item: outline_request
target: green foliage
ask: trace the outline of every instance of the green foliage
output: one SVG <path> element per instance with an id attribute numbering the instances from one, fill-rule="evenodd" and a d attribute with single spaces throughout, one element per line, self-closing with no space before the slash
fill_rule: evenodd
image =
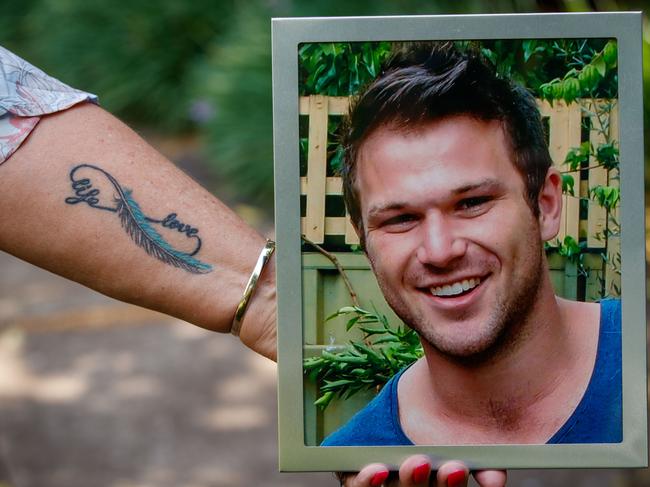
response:
<path id="1" fill-rule="evenodd" d="M 374 79 L 379 73 L 381 66 L 391 52 L 391 42 L 359 42 L 357 43 L 306 43 L 301 45 L 299 49 L 299 90 L 301 96 L 313 95 L 342 96 L 352 96 L 362 87 Z M 330 118 L 328 124 L 328 163 L 331 173 L 338 173 L 341 167 L 345 150 L 339 142 L 340 119 Z M 301 138 L 300 148 L 300 159 L 306 162 L 308 149 L 307 138 Z"/>
<path id="2" fill-rule="evenodd" d="M 585 141 L 578 147 L 571 148 L 568 152 L 565 159 L 564 163 L 569 166 L 570 171 L 577 171 L 583 166 L 587 165 L 591 149 L 589 141 Z"/>
<path id="3" fill-rule="evenodd" d="M 457 46 L 462 49 L 472 47 L 478 49 L 495 67 L 499 75 L 513 80 L 536 92 L 539 97 L 550 99 L 567 99 L 571 101 L 587 93 L 593 96 L 610 97 L 616 90 L 616 77 L 607 73 L 615 73 L 617 51 L 615 42 L 601 39 L 576 40 L 572 39 L 530 39 L 526 40 L 507 40 L 457 41 Z M 388 42 L 375 43 L 365 42 L 361 43 L 311 43 L 302 45 L 299 52 L 300 70 L 300 91 L 301 95 L 320 94 L 332 96 L 346 96 L 355 93 L 358 88 L 378 75 L 379 66 L 390 54 L 391 46 Z"/>
<path id="4" fill-rule="evenodd" d="M 208 0 L 185 2 L 166 0 L 155 2 L 135 2 L 127 0 L 100 0 L 92 2 L 81 0 L 54 1 L 40 0 L 29 2 L 5 2 L 13 5 L 32 4 L 28 16 L 3 6 L 2 26 L 10 26 L 19 43 L 13 47 L 17 53 L 53 76 L 78 88 L 97 93 L 103 106 L 131 123 L 154 126 L 160 129 L 177 131 L 191 128 L 189 85 L 186 73 L 202 60 L 213 37 L 221 35 L 228 26 L 235 0 L 225 0 L 216 4 Z"/>
<path id="5" fill-rule="evenodd" d="M 301 95 L 321 94 L 331 96 L 347 96 L 355 94 L 359 88 L 375 78 L 379 73 L 382 64 L 391 51 L 391 42 L 360 42 L 358 43 L 307 43 L 300 46 L 299 53 L 300 79 L 299 83 Z"/>
<path id="6" fill-rule="evenodd" d="M 272 121 L 271 80 L 271 54 L 267 45 L 270 38 L 270 25 L 264 17 L 254 12 L 252 8 L 243 4 L 232 20 L 231 30 L 211 46 L 204 62 L 196 67 L 190 74 L 193 99 L 204 100 L 213 108 L 214 114 L 203 126 L 207 143 L 206 152 L 217 173 L 236 187 L 237 191 L 229 199 L 248 201 L 270 210 L 273 206 Z"/>
<path id="7" fill-rule="evenodd" d="M 562 191 L 563 193 L 571 195 L 571 196 L 575 196 L 574 185 L 575 187 L 575 182 L 573 176 L 566 174 L 562 174 Z"/>
<path id="8" fill-rule="evenodd" d="M 587 277 L 590 274 L 584 264 L 584 259 L 587 249 L 587 241 L 578 241 L 572 236 L 568 235 L 561 241 L 557 238 L 554 245 L 546 244 L 546 252 L 549 253 L 556 252 L 560 255 L 567 258 L 568 261 L 576 265 L 578 272 L 583 276 Z"/>
<path id="9" fill-rule="evenodd" d="M 595 156 L 599 164 L 601 164 L 604 168 L 608 170 L 617 169 L 619 165 L 619 151 L 617 146 L 615 142 L 607 142 L 598 146 L 595 153 Z"/>
<path id="10" fill-rule="evenodd" d="M 567 257 L 571 262 L 578 263 L 581 256 L 583 250 L 586 246 L 586 242 L 580 242 L 576 241 L 574 237 L 567 235 L 562 242 L 559 243 L 558 248 L 558 253 L 563 256 Z"/>
<path id="11" fill-rule="evenodd" d="M 355 326 L 364 333 L 364 341 L 352 341 L 342 350 L 323 350 L 320 356 L 305 359 L 303 365 L 305 374 L 311 381 L 320 383 L 321 396 L 314 403 L 324 410 L 335 397 L 346 399 L 363 390 L 379 389 L 398 371 L 416 361 L 423 353 L 418 336 L 414 331 L 404 326 L 392 327 L 385 316 L 376 311 L 370 311 L 354 306 L 347 306 L 340 309 L 326 320 L 341 316 L 351 316 L 346 325 L 347 332 Z"/>
<path id="12" fill-rule="evenodd" d="M 551 41 L 554 50 L 566 58 L 570 69 L 562 76 L 540 85 L 538 92 L 540 97 L 549 101 L 564 100 L 567 104 L 583 97 L 595 97 L 613 98 L 617 92 L 617 49 L 616 42 L 612 40 L 607 41 L 605 45 L 598 49 L 599 40 L 594 41 L 566 41 L 562 48 L 557 41 Z"/>
<path id="13" fill-rule="evenodd" d="M 608 170 L 618 169 L 619 163 L 619 150 L 616 142 L 612 141 L 603 143 L 594 149 L 589 141 L 585 141 L 580 146 L 572 148 L 568 151 L 564 162 L 568 167 L 570 171 L 577 171 L 583 169 L 588 169 L 589 156 L 593 157 L 597 162 L 601 166 Z"/>
<path id="14" fill-rule="evenodd" d="M 595 201 L 601 206 L 610 211 L 617 207 L 620 200 L 620 192 L 619 188 L 610 186 L 598 185 L 590 189 L 590 194 Z"/>
<path id="15" fill-rule="evenodd" d="M 537 97 L 545 99 L 564 99 L 570 102 L 587 92 L 599 97 L 611 98 L 617 84 L 615 74 L 593 80 L 588 86 L 589 90 L 583 89 L 575 75 L 584 67 L 590 64 L 594 58 L 608 43 L 603 39 L 578 40 L 574 39 L 528 39 L 526 40 L 486 40 L 478 42 L 460 42 L 461 46 L 473 46 L 479 48 L 485 57 L 492 62 L 500 76 L 514 80 L 534 92 Z M 616 55 L 614 45 L 614 54 L 611 46 L 607 48 L 609 58 Z M 591 73 L 591 66 L 586 70 Z"/>

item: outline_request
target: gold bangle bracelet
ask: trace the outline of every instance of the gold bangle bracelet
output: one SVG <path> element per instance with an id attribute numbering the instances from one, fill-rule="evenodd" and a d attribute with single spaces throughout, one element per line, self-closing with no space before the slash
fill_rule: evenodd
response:
<path id="1" fill-rule="evenodd" d="M 270 259 L 275 249 L 275 242 L 269 239 L 267 239 L 266 243 L 259 256 L 255 266 L 246 286 L 241 300 L 238 305 L 236 311 L 232 324 L 230 332 L 235 336 L 239 336 L 241 325 L 250 300 L 256 288 L 259 279 L 265 266 Z"/>

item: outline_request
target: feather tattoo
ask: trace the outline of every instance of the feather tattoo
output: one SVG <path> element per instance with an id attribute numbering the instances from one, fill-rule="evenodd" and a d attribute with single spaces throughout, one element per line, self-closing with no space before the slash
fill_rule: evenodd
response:
<path id="1" fill-rule="evenodd" d="M 195 274 L 207 273 L 212 270 L 212 266 L 193 257 L 201 247 L 201 241 L 198 228 L 183 223 L 178 220 L 176 213 L 171 213 L 161 220 L 148 217 L 144 214 L 139 205 L 132 196 L 132 190 L 122 187 L 114 177 L 104 170 L 91 164 L 81 164 L 74 167 L 69 174 L 71 185 L 75 195 L 65 199 L 66 204 L 76 204 L 83 202 L 93 208 L 116 213 L 119 218 L 122 227 L 130 238 L 149 255 L 165 263 Z M 87 177 L 88 171 L 84 171 L 86 176 L 78 177 L 78 172 L 82 169 L 96 171 L 103 175 L 115 189 L 114 206 L 107 206 L 100 201 L 100 190 L 93 186 L 91 178 Z M 193 252 L 184 252 L 175 248 L 165 240 L 162 236 L 152 225 L 159 225 L 164 228 L 181 233 L 196 243 Z"/>

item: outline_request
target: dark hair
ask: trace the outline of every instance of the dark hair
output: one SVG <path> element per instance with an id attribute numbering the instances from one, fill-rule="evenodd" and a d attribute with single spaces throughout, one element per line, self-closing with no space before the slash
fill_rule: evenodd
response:
<path id="1" fill-rule="evenodd" d="M 360 149 L 369 136 L 379 127 L 390 126 L 398 130 L 407 130 L 427 122 L 449 116 L 466 114 L 484 121 L 497 120 L 502 122 L 509 143 L 514 166 L 522 176 L 526 186 L 526 199 L 535 217 L 539 214 L 537 199 L 549 168 L 552 164 L 540 115 L 534 97 L 520 86 L 497 76 L 495 69 L 476 50 L 469 48 L 463 53 L 451 43 L 406 44 L 392 55 L 380 74 L 353 102 L 344 127 L 343 144 L 345 152 L 342 170 L 344 200 L 353 223 L 360 232 L 362 246 L 365 239 L 358 191 L 356 187 L 356 164 Z"/>

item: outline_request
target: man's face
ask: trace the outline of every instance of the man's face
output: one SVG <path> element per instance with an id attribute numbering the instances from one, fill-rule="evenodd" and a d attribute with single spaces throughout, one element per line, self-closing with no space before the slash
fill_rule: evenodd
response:
<path id="1" fill-rule="evenodd" d="M 483 360 L 508 347 L 535 300 L 542 279 L 543 265 L 543 250 L 539 224 L 526 201 L 524 181 L 512 163 L 506 137 L 499 122 L 482 122 L 466 116 L 454 116 L 433 122 L 411 131 L 398 130 L 387 127 L 377 129 L 362 145 L 357 163 L 357 184 L 366 239 L 366 250 L 381 288 L 388 302 L 398 315 L 436 349 L 448 356 L 464 360 Z"/>

